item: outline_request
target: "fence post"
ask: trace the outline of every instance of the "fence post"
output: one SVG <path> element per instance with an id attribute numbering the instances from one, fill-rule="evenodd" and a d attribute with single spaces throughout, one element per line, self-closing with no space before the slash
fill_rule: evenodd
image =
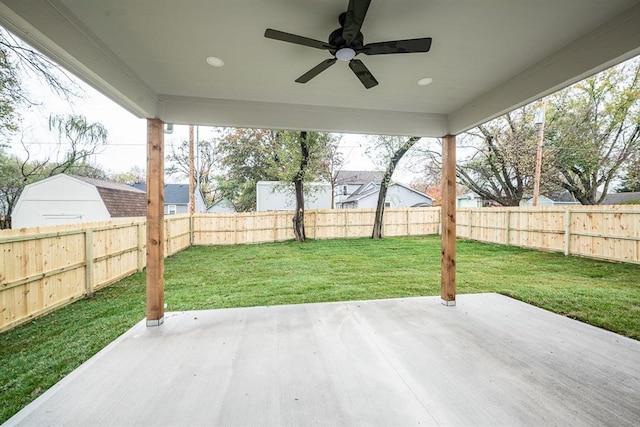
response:
<path id="1" fill-rule="evenodd" d="M 409 208 L 406 208 L 406 219 L 407 231 L 406 235 L 409 236 L 411 235 L 410 228 L 410 215 Z"/>
<path id="2" fill-rule="evenodd" d="M 318 213 L 316 209 L 314 212 L 314 221 L 313 234 L 314 232 L 313 239 L 317 239 L 317 229 Z"/>
<path id="3" fill-rule="evenodd" d="M 505 244 L 507 247 L 510 243 L 510 221 L 511 211 L 507 209 L 505 213 Z"/>
<path id="4" fill-rule="evenodd" d="M 345 208 L 344 213 L 344 236 L 345 238 L 348 237 L 348 218 L 347 211 Z"/>
<path id="5" fill-rule="evenodd" d="M 138 272 L 142 272 L 144 268 L 144 262 L 146 258 L 144 248 L 144 242 L 146 241 L 143 237 L 143 231 L 146 224 L 142 222 L 138 224 L 137 231 L 137 247 L 138 245 L 137 254 L 138 259 L 137 264 L 138 268 Z"/>
<path id="6" fill-rule="evenodd" d="M 193 246 L 194 244 L 194 214 L 190 214 L 189 219 L 189 230 L 190 246 Z"/>
<path id="7" fill-rule="evenodd" d="M 171 250 L 172 246 L 171 241 L 170 227 L 171 219 L 165 219 L 164 223 L 165 225 L 165 235 L 167 244 L 165 256 L 168 257 L 172 255 L 172 251 Z"/>
<path id="8" fill-rule="evenodd" d="M 278 235 L 277 231 L 278 217 L 277 211 L 273 211 L 273 241 L 276 242 L 278 241 L 277 237 Z"/>
<path id="9" fill-rule="evenodd" d="M 85 229 L 85 282 L 86 296 L 90 298 L 94 296 L 94 268 L 93 235 L 93 229 Z"/>
<path id="10" fill-rule="evenodd" d="M 565 231 L 564 236 L 565 240 L 564 245 L 564 253 L 567 257 L 570 253 L 570 241 L 571 233 L 570 235 L 571 229 L 571 219 L 570 221 L 571 210 L 567 208 L 565 211 Z"/>
<path id="11" fill-rule="evenodd" d="M 237 244 L 238 242 L 238 235 L 237 237 L 238 229 L 238 216 L 236 215 L 234 215 L 234 244 Z"/>

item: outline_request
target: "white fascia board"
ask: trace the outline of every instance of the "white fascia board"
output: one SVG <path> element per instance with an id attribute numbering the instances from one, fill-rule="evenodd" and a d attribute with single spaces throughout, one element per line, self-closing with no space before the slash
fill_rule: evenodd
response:
<path id="1" fill-rule="evenodd" d="M 581 37 L 509 80 L 449 115 L 449 134 L 456 135 L 552 93 L 617 64 L 640 54 L 640 2 L 599 27 Z"/>
<path id="2" fill-rule="evenodd" d="M 1 0 L 0 5 L 0 24 L 61 66 L 136 116 L 142 118 L 156 118 L 157 95 L 103 43 L 60 2 L 56 0 Z"/>
<path id="3" fill-rule="evenodd" d="M 224 126 L 234 127 L 263 128 L 363 134 L 401 135 L 429 137 L 441 137 L 448 128 L 446 116 L 442 115 L 394 111 L 371 110 L 350 108 L 342 108 L 297 104 L 186 97 L 161 95 L 158 107 L 158 117 L 167 123 Z"/>

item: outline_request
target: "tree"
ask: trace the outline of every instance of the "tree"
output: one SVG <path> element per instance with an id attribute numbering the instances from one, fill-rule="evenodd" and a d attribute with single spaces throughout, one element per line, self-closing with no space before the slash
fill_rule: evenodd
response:
<path id="1" fill-rule="evenodd" d="M 119 173 L 111 175 L 109 179 L 114 182 L 127 184 L 146 183 L 146 174 L 145 170 L 137 166 L 132 166 L 128 172 Z"/>
<path id="2" fill-rule="evenodd" d="M 221 196 L 231 201 L 237 211 L 252 211 L 256 209 L 256 183 L 261 180 L 278 180 L 277 168 L 272 165 L 279 163 L 277 140 L 277 132 L 269 130 L 257 129 L 233 129 L 218 142 L 216 152 L 220 160 L 220 170 L 216 178 L 216 183 Z"/>
<path id="3" fill-rule="evenodd" d="M 409 138 L 390 136 L 378 136 L 375 140 L 375 149 L 383 153 L 382 161 L 386 162 L 386 169 L 381 182 L 378 197 L 373 229 L 371 238 L 378 239 L 382 238 L 382 229 L 383 219 L 387 190 L 394 172 L 397 165 L 408 150 L 416 144 L 422 138 L 418 137 L 409 137 Z"/>
<path id="4" fill-rule="evenodd" d="M 340 138 L 336 137 L 332 137 L 328 139 L 326 149 L 326 157 L 321 168 L 322 178 L 331 184 L 331 209 L 335 209 L 335 188 L 337 184 L 338 174 L 344 162 L 344 159 L 339 149 Z"/>
<path id="5" fill-rule="evenodd" d="M 250 211 L 256 209 L 256 183 L 262 180 L 293 182 L 300 169 L 302 152 L 300 142 L 300 132 L 257 129 L 235 129 L 219 141 L 217 150 L 220 160 L 220 174 L 216 180 L 221 196 L 231 200 L 238 211 Z M 335 143 L 335 138 L 328 134 L 313 132 L 306 132 L 306 144 L 308 148 L 308 157 L 304 175 L 304 182 L 318 181 L 329 176 L 327 157 L 328 147 Z"/>
<path id="6" fill-rule="evenodd" d="M 458 163 L 456 171 L 459 183 L 486 200 L 491 200 L 502 206 L 518 206 L 524 197 L 533 193 L 537 139 L 537 129 L 534 123 L 534 114 L 541 103 L 537 102 L 506 114 L 474 129 L 461 136 L 460 141 L 463 146 L 460 152 L 469 153 L 467 158 Z M 552 178 L 554 171 L 549 166 L 552 162 L 552 152 L 544 150 L 544 167 L 542 171 L 541 191 L 548 194 L 558 193 L 560 188 Z"/>
<path id="7" fill-rule="evenodd" d="M 293 178 L 296 200 L 296 208 L 293 219 L 293 226 L 295 238 L 299 242 L 304 242 L 306 239 L 304 224 L 304 185 L 305 177 L 309 164 L 310 150 L 307 132 L 302 131 L 299 136 L 300 152 L 300 160 L 298 170 Z"/>
<path id="8" fill-rule="evenodd" d="M 24 183 L 21 169 L 23 165 L 17 156 L 8 154 L 0 147 L 0 229 L 10 228 L 11 224 L 11 220 L 10 215 L 25 184 Z"/>
<path id="9" fill-rule="evenodd" d="M 53 151 L 43 160 L 31 159 L 31 154 L 26 144 L 21 144 L 25 155 L 25 159 L 0 151 L 0 163 L 2 167 L 0 174 L 0 215 L 2 219 L 0 225 L 4 228 L 10 228 L 10 215 L 23 189 L 28 184 L 61 173 L 70 173 L 102 179 L 106 178 L 106 174 L 97 166 L 90 163 L 90 157 L 101 149 L 107 143 L 107 131 L 101 123 L 90 123 L 82 116 L 74 115 L 70 116 L 55 116 L 50 118 L 50 129 L 58 133 L 58 142 Z"/>
<path id="10" fill-rule="evenodd" d="M 640 192 L 640 148 L 629 158 L 626 168 L 621 184 L 616 190 L 619 192 Z"/>
<path id="11" fill-rule="evenodd" d="M 69 101 L 80 92 L 79 86 L 59 67 L 45 56 L 34 50 L 4 29 L 0 27 L 0 136 L 17 131 L 19 115 L 17 109 L 21 106 L 38 104 L 32 98 L 31 94 L 27 92 L 27 86 L 22 83 L 25 78 L 36 78 L 46 83 L 53 93 Z M 0 143 L 0 147 L 7 145 Z"/>
<path id="12" fill-rule="evenodd" d="M 217 130 L 217 135 L 208 140 L 200 140 L 195 143 L 196 151 L 194 165 L 195 180 L 204 197 L 206 205 L 210 205 L 220 198 L 216 183 L 216 176 L 220 169 L 220 159 L 217 148 L 220 141 L 229 131 L 226 129 L 221 128 Z M 169 166 L 166 170 L 167 175 L 177 175 L 189 179 L 189 141 L 182 141 L 177 147 L 172 145 L 170 154 L 166 157 Z"/>
<path id="13" fill-rule="evenodd" d="M 29 104 L 37 104 L 31 98 L 24 85 L 18 84 L 26 77 L 33 77 L 41 80 L 57 95 L 69 101 L 78 95 L 81 89 L 69 75 L 53 61 L 15 37 L 3 28 L 0 28 L 0 72 L 2 80 L 6 79 L 17 83 L 5 87 L 7 95 L 13 99 Z"/>
<path id="14" fill-rule="evenodd" d="M 594 205 L 602 202 L 612 182 L 640 147 L 640 59 L 635 59 L 619 66 L 608 69 L 550 97 L 551 111 L 551 119 L 545 135 L 545 142 L 554 152 L 554 165 L 558 172 L 556 179 L 559 184 L 583 204 Z"/>
<path id="15" fill-rule="evenodd" d="M 106 147 L 108 136 L 108 131 L 100 122 L 89 123 L 85 117 L 81 115 L 56 115 L 49 118 L 49 129 L 56 132 L 58 136 L 58 154 L 62 154 L 54 164 L 49 163 L 50 159 L 44 160 L 45 164 L 50 164 L 52 167 L 49 173 L 49 176 L 74 170 L 80 171 L 89 162 L 90 157 L 101 152 Z M 61 142 L 64 139 L 66 143 Z"/>

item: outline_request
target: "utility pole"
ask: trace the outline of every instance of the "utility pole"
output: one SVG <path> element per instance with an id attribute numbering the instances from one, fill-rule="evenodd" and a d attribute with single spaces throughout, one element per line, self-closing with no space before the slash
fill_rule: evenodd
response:
<path id="1" fill-rule="evenodd" d="M 189 129 L 189 214 L 192 215 L 195 213 L 195 182 L 194 177 L 195 173 L 194 162 L 194 126 L 190 124 Z"/>
<path id="2" fill-rule="evenodd" d="M 538 206 L 538 201 L 540 189 L 541 170 L 542 164 L 542 155 L 544 135 L 546 104 L 546 100 L 544 100 L 539 110 L 536 112 L 534 122 L 538 127 L 537 145 L 536 164 L 534 180 L 533 206 Z"/>

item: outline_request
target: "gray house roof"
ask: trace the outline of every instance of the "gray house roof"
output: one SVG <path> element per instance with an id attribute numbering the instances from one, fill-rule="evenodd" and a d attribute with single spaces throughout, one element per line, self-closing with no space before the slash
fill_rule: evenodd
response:
<path id="1" fill-rule="evenodd" d="M 355 202 L 363 198 L 379 192 L 380 190 L 380 183 L 370 182 L 360 186 L 357 190 L 348 197 L 343 203 Z M 388 187 L 397 186 L 402 187 L 408 190 L 418 194 L 433 201 L 432 197 L 415 189 L 403 184 L 395 182 L 391 182 Z"/>
<path id="2" fill-rule="evenodd" d="M 336 184 L 349 184 L 354 185 L 361 184 L 359 185 L 370 183 L 368 182 L 381 183 L 383 176 L 383 172 L 379 171 L 345 171 L 341 170 L 341 171 L 336 172 L 335 176 L 336 180 Z"/>
<path id="3" fill-rule="evenodd" d="M 189 205 L 189 184 L 165 184 L 164 201 L 165 204 L 178 205 Z M 132 186 L 146 193 L 146 183 L 136 183 L 132 185 Z"/>
<path id="4" fill-rule="evenodd" d="M 602 204 L 607 205 L 612 205 L 624 203 L 629 203 L 635 200 L 640 205 L 640 192 L 626 192 L 624 193 L 617 193 L 607 194 Z"/>
<path id="5" fill-rule="evenodd" d="M 147 212 L 147 198 L 145 192 L 139 190 L 128 185 L 79 176 L 71 175 L 74 178 L 95 186 L 109 213 L 112 218 L 121 217 L 129 217 L 146 216 Z"/>

